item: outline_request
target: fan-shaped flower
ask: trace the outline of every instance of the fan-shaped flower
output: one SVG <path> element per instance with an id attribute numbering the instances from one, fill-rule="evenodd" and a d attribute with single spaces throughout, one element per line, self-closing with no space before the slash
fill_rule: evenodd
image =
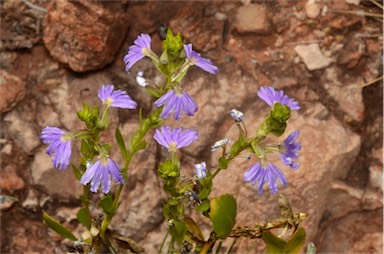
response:
<path id="1" fill-rule="evenodd" d="M 90 190 L 96 193 L 100 185 L 101 185 L 103 193 L 107 194 L 111 188 L 111 176 L 116 183 L 124 184 L 124 179 L 121 174 L 120 168 L 116 162 L 109 158 L 103 157 L 90 166 L 81 177 L 80 182 L 85 185 L 91 182 L 91 186 Z"/>
<path id="2" fill-rule="evenodd" d="M 284 94 L 285 93 L 281 90 L 282 91 L 277 91 L 272 87 L 261 87 L 257 94 L 260 98 L 266 102 L 270 107 L 273 107 L 274 103 L 281 103 L 283 106 L 286 105 L 291 109 L 289 110 L 299 110 L 300 108 L 298 102 Z"/>
<path id="3" fill-rule="evenodd" d="M 67 168 L 70 162 L 71 152 L 71 143 L 73 138 L 71 134 L 59 128 L 47 126 L 42 131 L 40 137 L 43 143 L 48 145 L 48 146 L 45 152 L 51 156 L 53 155 L 52 159 L 53 165 L 56 168 L 63 170 Z"/>
<path id="4" fill-rule="evenodd" d="M 285 176 L 278 167 L 273 164 L 269 162 L 265 161 L 266 162 L 258 162 L 255 164 L 244 173 L 244 181 L 253 183 L 253 185 L 258 185 L 258 193 L 261 194 L 263 193 L 263 187 L 264 183 L 268 182 L 270 188 L 273 194 L 277 193 L 278 189 L 277 185 L 276 180 L 279 180 L 281 184 L 285 187 L 287 184 L 287 180 Z"/>
<path id="5" fill-rule="evenodd" d="M 299 130 L 295 130 L 287 137 L 279 147 L 280 155 L 281 159 L 284 164 L 289 166 L 294 169 L 297 169 L 299 166 L 299 164 L 293 161 L 298 159 L 299 152 L 301 149 L 301 143 L 297 142 L 296 141 L 299 136 Z"/>
<path id="6" fill-rule="evenodd" d="M 129 69 L 137 62 L 146 56 L 150 56 L 152 51 L 151 50 L 150 46 L 151 42 L 151 38 L 149 34 L 142 34 L 138 36 L 134 42 L 134 45 L 130 46 L 128 52 L 124 57 L 124 62 L 126 66 L 125 69 L 129 74 Z"/>
<path id="7" fill-rule="evenodd" d="M 185 91 L 177 92 L 174 90 L 170 90 L 156 101 L 155 100 L 154 106 L 159 107 L 165 105 L 159 117 L 166 118 L 172 113 L 174 113 L 174 119 L 178 121 L 181 117 L 183 110 L 187 116 L 193 116 L 196 111 L 198 110 L 198 106 L 191 96 Z"/>
<path id="8" fill-rule="evenodd" d="M 126 91 L 118 90 L 114 90 L 114 86 L 112 85 L 103 85 L 99 90 L 98 92 L 98 96 L 103 103 L 104 104 L 108 107 L 110 106 L 113 107 L 130 109 L 134 109 L 137 107 L 137 103 L 131 99 L 131 98 L 127 93 Z"/>
<path id="9" fill-rule="evenodd" d="M 192 50 L 192 44 L 187 44 L 183 46 L 186 53 L 187 59 L 190 63 L 191 65 L 195 65 L 208 72 L 212 74 L 216 74 L 218 70 L 218 68 L 209 60 L 202 57 L 201 56 L 200 54 Z"/>
<path id="10" fill-rule="evenodd" d="M 188 129 L 182 132 L 182 128 L 178 128 L 172 129 L 168 126 L 164 126 L 159 129 L 156 129 L 154 136 L 154 139 L 161 145 L 165 147 L 171 152 L 176 152 L 176 150 L 189 145 L 198 139 L 198 135 L 197 131 Z"/>

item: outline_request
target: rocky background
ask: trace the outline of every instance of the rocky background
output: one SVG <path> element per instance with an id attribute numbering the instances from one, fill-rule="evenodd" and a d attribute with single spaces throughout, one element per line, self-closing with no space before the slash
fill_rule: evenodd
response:
<path id="1" fill-rule="evenodd" d="M 200 108 L 193 119 L 184 117 L 180 123 L 168 120 L 168 124 L 197 129 L 200 135 L 200 140 L 184 150 L 182 156 L 183 174 L 192 176 L 193 164 L 205 160 L 211 169 L 217 164 L 217 155 L 210 152 L 210 147 L 217 139 L 235 137 L 236 131 L 228 112 L 234 107 L 246 113 L 244 119 L 249 132 L 253 132 L 267 111 L 267 106 L 255 95 L 261 85 L 270 85 L 297 99 L 303 108 L 298 112 L 294 112 L 287 131 L 299 129 L 303 146 L 300 158 L 301 167 L 296 171 L 283 168 L 290 184 L 280 192 L 289 197 L 294 212 L 309 212 L 309 217 L 301 224 L 307 230 L 307 242 L 314 242 L 319 253 L 383 253 L 383 206 L 382 202 L 383 180 L 383 129 L 382 40 L 382 19 L 367 14 L 382 13 L 382 9 L 372 1 L 342 0 L 290 1 L 286 0 L 254 1 L 85 1 L 6 0 L 1 2 L 1 73 L 0 84 L 1 140 L 1 253 L 65 253 L 71 245 L 42 223 L 42 212 L 45 211 L 78 233 L 81 229 L 75 219 L 80 203 L 77 197 L 83 189 L 74 179 L 71 170 L 59 171 L 54 169 L 39 138 L 40 131 L 47 125 L 56 126 L 70 130 L 83 128 L 75 113 L 81 109 L 83 101 L 93 105 L 101 105 L 96 93 L 102 84 L 113 84 L 127 91 L 148 113 L 153 105 L 150 97 L 135 83 L 135 78 L 124 71 L 123 56 L 139 33 L 149 33 L 152 38 L 152 49 L 159 54 L 161 50 L 161 34 L 164 26 L 169 26 L 193 44 L 195 49 L 214 62 L 219 68 L 219 73 L 214 76 L 192 67 L 183 86 L 196 100 Z M 147 150 L 138 154 L 132 163 L 130 180 L 124 191 L 119 214 L 115 217 L 111 227 L 141 243 L 149 254 L 155 252 L 161 243 L 166 226 L 161 214 L 162 192 L 161 182 L 156 175 L 156 167 L 161 159 L 161 150 L 148 135 L 149 146 Z M 260 197 L 253 187 L 242 182 L 242 173 L 255 161 L 238 158 L 226 172 L 216 178 L 214 195 L 230 193 L 237 197 L 238 205 L 237 225 L 253 225 L 279 216 L 278 197 L 267 192 Z M 115 110 L 111 115 L 113 126 L 119 125 L 125 137 L 129 137 L 137 127 L 138 110 Z M 263 251 L 261 241 L 240 239 L 236 251 L 254 253 Z M 134 66 L 132 73 L 143 69 L 147 76 L 155 79 L 159 78 L 149 61 L 143 60 Z M 113 130 L 104 139 L 113 141 Z M 72 156 L 75 164 L 78 151 Z"/>

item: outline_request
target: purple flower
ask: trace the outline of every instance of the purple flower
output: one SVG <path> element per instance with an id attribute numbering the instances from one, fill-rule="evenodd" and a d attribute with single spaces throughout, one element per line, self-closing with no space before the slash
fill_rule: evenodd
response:
<path id="1" fill-rule="evenodd" d="M 176 152 L 176 150 L 189 145 L 198 139 L 198 135 L 197 131 L 188 129 L 183 132 L 182 133 L 182 128 L 178 128 L 172 129 L 168 126 L 164 126 L 159 129 L 156 129 L 154 136 L 154 139 L 161 145 L 167 148 L 168 148 L 168 150 L 172 152 Z"/>
<path id="2" fill-rule="evenodd" d="M 155 101 L 154 106 L 159 107 L 165 105 L 159 117 L 166 118 L 172 113 L 174 113 L 174 119 L 178 121 L 181 117 L 183 111 L 189 116 L 193 116 L 196 111 L 198 110 L 198 106 L 195 101 L 191 98 L 187 92 L 183 91 L 179 92 L 175 92 L 174 90 L 170 90 L 165 94 L 157 100 Z"/>
<path id="3" fill-rule="evenodd" d="M 143 34 L 142 32 L 142 34 L 138 36 L 136 40 L 134 41 L 134 45 L 130 46 L 128 52 L 124 57 L 124 62 L 126 66 L 125 69 L 129 74 L 129 69 L 137 62 L 146 56 L 150 55 L 151 50 L 150 46 L 151 42 L 151 37 L 147 34 Z"/>
<path id="4" fill-rule="evenodd" d="M 102 158 L 90 166 L 81 177 L 80 182 L 85 185 L 91 182 L 91 186 L 90 190 L 96 193 L 101 183 L 103 193 L 107 194 L 111 188 L 111 175 L 116 183 L 124 184 L 124 179 L 121 174 L 120 169 L 117 163 L 109 158 Z"/>
<path id="5" fill-rule="evenodd" d="M 137 103 L 131 99 L 131 98 L 127 93 L 126 91 L 118 90 L 114 90 L 114 86 L 112 85 L 103 85 L 99 90 L 98 92 L 98 96 L 107 107 L 111 106 L 114 107 L 121 108 L 134 109 L 137 107 Z"/>
<path id="6" fill-rule="evenodd" d="M 258 193 L 260 194 L 264 193 L 262 189 L 265 182 L 268 181 L 269 187 L 274 195 L 278 190 L 276 180 L 278 180 L 282 183 L 284 187 L 287 185 L 287 180 L 284 174 L 280 170 L 280 169 L 273 164 L 269 162 L 265 162 L 263 166 L 261 162 L 258 162 L 255 164 L 244 173 L 244 181 L 249 182 L 253 182 L 253 185 L 258 185 Z"/>
<path id="7" fill-rule="evenodd" d="M 296 141 L 299 136 L 299 130 L 296 130 L 291 133 L 283 142 L 279 147 L 281 160 L 284 164 L 289 166 L 294 169 L 297 169 L 299 166 L 299 164 L 293 161 L 298 159 L 299 152 L 301 149 L 301 143 L 297 142 Z"/>
<path id="8" fill-rule="evenodd" d="M 260 98 L 266 102 L 270 107 L 273 107 L 274 103 L 281 103 L 283 106 L 286 105 L 292 110 L 299 110 L 300 108 L 298 102 L 284 94 L 285 93 L 281 90 L 282 91 L 277 91 L 272 87 L 261 87 L 257 94 Z"/>
<path id="9" fill-rule="evenodd" d="M 207 172 L 206 163 L 204 162 L 202 162 L 198 164 L 195 164 L 195 168 L 197 179 L 201 179 L 206 177 L 207 176 Z"/>
<path id="10" fill-rule="evenodd" d="M 53 165 L 56 168 L 63 170 L 67 168 L 70 162 L 71 152 L 71 144 L 72 136 L 68 133 L 59 128 L 55 127 L 51 127 L 47 126 L 42 131 L 40 137 L 43 143 L 48 145 L 48 146 L 45 152 L 51 156 L 54 154 L 52 159 Z"/>
<path id="11" fill-rule="evenodd" d="M 216 74 L 218 70 L 218 68 L 209 60 L 201 57 L 200 54 L 192 50 L 192 44 L 188 44 L 183 46 L 186 53 L 187 58 L 193 66 L 194 65 L 195 65 L 208 72 L 212 74 Z"/>

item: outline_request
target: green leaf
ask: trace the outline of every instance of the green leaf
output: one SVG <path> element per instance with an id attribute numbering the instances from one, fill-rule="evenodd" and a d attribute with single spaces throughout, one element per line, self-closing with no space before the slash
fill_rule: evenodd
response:
<path id="1" fill-rule="evenodd" d="M 295 254 L 299 253 L 305 241 L 306 235 L 305 229 L 301 227 L 296 230 L 296 231 L 287 243 L 284 249 L 284 253 L 295 253 Z"/>
<path id="2" fill-rule="evenodd" d="M 130 149 L 131 151 L 134 150 L 135 146 L 137 146 L 137 142 L 141 135 L 141 130 L 137 130 L 131 137 L 130 142 Z"/>
<path id="3" fill-rule="evenodd" d="M 128 155 L 126 147 L 124 140 L 124 139 L 119 128 L 120 127 L 117 127 L 115 133 L 116 142 L 117 142 L 119 148 L 122 153 L 123 156 L 125 160 L 127 159 Z"/>
<path id="4" fill-rule="evenodd" d="M 74 165 L 72 165 L 72 168 L 75 176 L 77 180 L 80 180 L 82 176 L 82 175 L 78 168 Z"/>
<path id="5" fill-rule="evenodd" d="M 195 208 L 195 210 L 205 212 L 203 211 L 208 211 L 210 207 L 210 203 L 208 199 L 204 199 L 199 206 Z"/>
<path id="6" fill-rule="evenodd" d="M 77 241 L 78 239 L 73 235 L 71 231 L 64 226 L 62 224 L 55 220 L 51 217 L 45 212 L 43 212 L 43 219 L 46 224 L 52 229 L 60 235 L 64 237 L 73 241 Z"/>
<path id="7" fill-rule="evenodd" d="M 83 156 L 83 157 L 88 158 L 90 158 L 91 148 L 87 141 L 86 140 L 82 140 L 81 143 L 80 150 Z"/>
<path id="8" fill-rule="evenodd" d="M 138 151 L 144 149 L 145 149 L 147 144 L 145 140 L 142 140 L 139 144 L 135 146 L 134 151 Z"/>
<path id="9" fill-rule="evenodd" d="M 284 248 L 286 244 L 286 241 L 282 240 L 284 239 L 279 238 L 273 234 L 269 231 L 264 231 L 262 234 L 262 238 L 265 243 L 267 248 L 267 252 L 270 254 L 275 253 L 284 253 Z"/>
<path id="10" fill-rule="evenodd" d="M 196 238 L 201 241 L 204 241 L 204 237 L 199 227 L 193 219 L 187 216 L 184 219 L 184 221 L 186 224 L 191 234 Z"/>
<path id="11" fill-rule="evenodd" d="M 170 231 L 172 235 L 175 239 L 178 244 L 181 245 L 188 228 L 184 222 L 178 221 L 174 220 L 176 221 L 173 221 L 173 225 L 170 229 Z"/>
<path id="12" fill-rule="evenodd" d="M 205 199 L 209 196 L 210 192 L 208 189 L 204 188 L 205 189 L 202 189 L 198 195 L 199 199 L 201 200 Z"/>
<path id="13" fill-rule="evenodd" d="M 216 234 L 218 238 L 226 238 L 230 233 L 235 223 L 236 216 L 237 210 L 236 199 L 231 195 L 227 194 L 218 197 L 212 200 L 210 204 L 210 210 L 209 214 L 213 225 L 213 230 Z"/>
<path id="14" fill-rule="evenodd" d="M 112 211 L 113 200 L 111 196 L 107 195 L 105 197 L 100 200 L 98 204 L 103 210 L 106 214 L 110 214 Z"/>
<path id="15" fill-rule="evenodd" d="M 83 207 L 83 208 L 80 209 L 77 214 L 77 220 L 82 224 L 88 229 L 92 228 L 91 227 L 91 218 L 88 210 Z"/>

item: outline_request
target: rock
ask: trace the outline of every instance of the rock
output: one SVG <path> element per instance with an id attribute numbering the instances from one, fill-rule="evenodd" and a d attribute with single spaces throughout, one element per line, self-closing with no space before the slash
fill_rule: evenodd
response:
<path id="1" fill-rule="evenodd" d="M 259 34 L 265 34 L 269 32 L 271 26 L 269 18 L 267 9 L 261 5 L 255 4 L 247 4 L 239 7 L 236 14 L 234 26 L 239 33 L 245 33 L 249 32 Z"/>
<path id="2" fill-rule="evenodd" d="M 320 49 L 319 45 L 315 43 L 307 45 L 297 45 L 294 49 L 295 51 L 300 57 L 306 66 L 309 71 L 310 69 L 310 71 L 324 68 L 328 66 L 332 63 L 331 59 L 324 56 Z"/>
<path id="3" fill-rule="evenodd" d="M 320 7 L 313 1 L 308 1 L 305 6 L 305 11 L 308 18 L 315 19 L 319 16 L 320 12 Z"/>
<path id="4" fill-rule="evenodd" d="M 370 187 L 371 187 L 378 190 L 382 190 L 383 188 L 384 175 L 382 165 L 375 165 L 374 163 L 370 163 L 372 164 L 369 166 L 370 175 L 369 173 L 369 183 Z M 373 154 L 377 156 L 374 156 L 374 159 L 377 159 L 377 161 L 381 161 L 382 160 L 383 152 L 383 148 L 379 149 L 375 150 L 377 151 L 372 151 Z"/>
<path id="5" fill-rule="evenodd" d="M 34 189 L 30 189 L 28 192 L 26 199 L 23 201 L 22 206 L 24 208 L 28 210 L 34 211 L 36 212 L 39 208 L 43 207 L 45 203 L 48 199 L 48 197 L 42 197 L 40 193 Z"/>
<path id="6" fill-rule="evenodd" d="M 20 190 L 24 188 L 25 184 L 23 179 L 17 175 L 17 166 L 14 164 L 7 164 L 0 172 L 0 179 L 2 179 L 1 184 L 2 190 L 6 190 L 8 194 L 9 193 L 13 193 L 18 190 Z"/>
<path id="7" fill-rule="evenodd" d="M 346 39 L 346 43 L 339 54 L 337 59 L 337 63 L 345 66 L 349 69 L 355 68 L 358 64 L 365 53 L 365 45 L 363 40 L 359 39 Z"/>
<path id="8" fill-rule="evenodd" d="M 344 72 L 342 69 L 332 68 L 327 68 L 325 71 L 325 75 L 323 75 L 321 79 L 323 83 L 325 88 L 334 101 L 337 101 L 340 108 L 346 115 L 345 121 L 355 120 L 359 122 L 363 121 L 364 117 L 364 105 L 362 93 L 362 89 L 361 84 L 365 82 L 361 77 L 348 79 L 344 74 Z M 340 81 L 344 78 L 346 81 L 342 82 Z"/>
<path id="9" fill-rule="evenodd" d="M 12 153 L 12 144 L 8 143 L 9 144 L 5 144 L 3 148 L 1 149 L 1 153 L 7 155 L 11 155 Z"/>
<path id="10" fill-rule="evenodd" d="M 66 170 L 59 170 L 53 168 L 51 159 L 46 153 L 45 148 L 41 148 L 36 152 L 34 160 L 31 165 L 31 171 L 32 181 L 34 185 L 37 185 L 44 189 L 47 195 L 51 198 L 57 198 L 63 200 L 69 200 L 75 198 L 82 193 L 83 188 L 79 181 L 75 178 L 72 170 L 70 165 Z"/>
<path id="11" fill-rule="evenodd" d="M 43 39 L 46 47 L 53 58 L 62 63 L 67 65 L 73 70 L 77 72 L 84 72 L 99 69 L 112 62 L 126 34 L 129 24 L 123 11 L 123 5 L 119 2 L 111 3 L 108 8 L 96 3 L 84 0 L 78 1 L 66 1 L 53 1 L 49 3 L 48 11 L 44 19 L 44 35 Z"/>
<path id="12" fill-rule="evenodd" d="M 222 43 L 222 38 L 223 20 L 218 19 L 216 15 L 202 19 L 200 18 L 199 13 L 200 12 L 192 11 L 188 8 L 186 8 L 179 13 L 170 21 L 169 25 L 174 33 L 179 33 L 190 42 L 193 44 L 193 48 L 204 52 L 215 49 L 219 45 Z"/>
<path id="13" fill-rule="evenodd" d="M 7 113 L 4 118 L 4 122 L 8 124 L 9 135 L 13 138 L 13 140 L 19 144 L 19 147 L 23 148 L 28 154 L 32 154 L 34 149 L 41 144 L 37 133 L 36 132 L 36 128 L 35 124 L 25 119 L 25 115 L 22 116 L 14 110 L 11 112 Z"/>
<path id="14" fill-rule="evenodd" d="M 26 83 L 18 77 L 11 74 L 3 69 L 1 69 L 0 84 L 0 113 L 4 113 L 9 111 L 13 108 L 22 100 L 23 100 L 26 94 Z"/>
<path id="15" fill-rule="evenodd" d="M 357 6 L 360 4 L 360 0 L 345 0 L 345 2 L 349 4 L 353 4 Z"/>
<path id="16" fill-rule="evenodd" d="M 374 211 L 360 211 L 352 213 L 331 222 L 333 224 L 318 238 L 322 240 L 318 245 L 318 252 L 321 253 L 383 253 L 383 231 L 382 233 L 383 222 L 382 217 L 383 209 L 379 209 Z M 338 243 L 336 244 L 328 244 L 330 243 Z"/>

